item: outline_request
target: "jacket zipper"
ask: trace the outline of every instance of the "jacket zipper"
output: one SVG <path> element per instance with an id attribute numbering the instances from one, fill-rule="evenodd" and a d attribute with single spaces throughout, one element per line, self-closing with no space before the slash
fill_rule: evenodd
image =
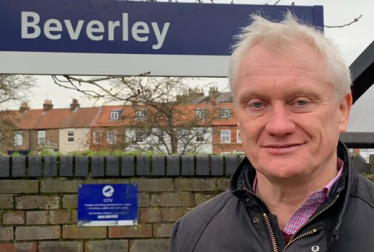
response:
<path id="1" fill-rule="evenodd" d="M 266 213 L 263 213 L 263 217 L 265 221 L 266 226 L 269 233 L 274 252 L 279 252 L 277 244 L 274 233 L 271 226 L 269 218 Z M 252 192 L 246 188 L 244 187 L 242 187 L 242 191 L 243 190 L 249 194 L 255 197 L 261 201 L 264 205 L 269 213 L 271 213 L 270 209 L 268 207 L 263 199 Z"/>
<path id="2" fill-rule="evenodd" d="M 269 218 L 265 212 L 263 216 L 265 220 L 265 223 L 267 227 L 271 240 L 274 252 L 278 252 L 279 251 L 277 245 L 273 230 L 272 229 Z M 299 228 L 300 231 L 303 227 L 304 227 L 310 223 L 320 215 L 326 211 L 335 204 L 338 199 L 340 195 L 338 194 L 337 194 L 334 200 L 324 208 L 316 214 L 311 217 L 306 223 Z M 296 237 L 293 235 L 288 243 L 285 247 L 282 252 L 284 252 L 289 248 L 291 244 L 298 240 L 315 233 L 318 231 L 315 228 L 302 234 Z M 264 204 L 267 209 L 269 213 L 271 213 L 270 209 L 269 209 L 264 200 L 246 188 L 242 187 L 243 190 L 257 198 Z"/>
<path id="3" fill-rule="evenodd" d="M 338 194 L 337 194 L 333 201 L 320 211 L 316 214 L 311 217 L 306 223 L 299 228 L 299 230 L 300 230 L 314 220 L 320 215 L 326 211 L 335 204 L 338 199 L 340 195 Z M 317 232 L 317 229 L 313 229 L 311 230 L 306 232 L 296 237 L 293 235 L 290 240 L 286 246 L 283 251 L 284 252 L 289 248 L 291 244 L 300 239 L 315 233 Z"/>

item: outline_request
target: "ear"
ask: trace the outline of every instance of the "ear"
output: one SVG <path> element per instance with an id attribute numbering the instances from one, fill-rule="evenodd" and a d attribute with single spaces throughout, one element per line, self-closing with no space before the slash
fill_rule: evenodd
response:
<path id="1" fill-rule="evenodd" d="M 339 128 L 340 132 L 345 132 L 347 128 L 350 114 L 351 109 L 352 105 L 352 94 L 350 93 L 348 93 L 342 100 L 339 106 L 340 113 Z"/>

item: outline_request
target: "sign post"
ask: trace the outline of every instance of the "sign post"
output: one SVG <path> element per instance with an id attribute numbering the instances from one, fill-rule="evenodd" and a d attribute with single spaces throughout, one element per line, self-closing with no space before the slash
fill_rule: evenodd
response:
<path id="1" fill-rule="evenodd" d="M 210 4 L 122 1 L 64 0 L 0 0 L 0 74 L 59 74 L 82 75 L 136 75 L 147 73 L 151 76 L 185 76 L 222 77 L 227 75 L 228 60 L 231 52 L 230 48 L 234 41 L 233 36 L 249 23 L 251 14 L 259 13 L 272 20 L 280 20 L 288 10 L 305 23 L 323 29 L 323 6 L 240 5 L 236 4 Z"/>

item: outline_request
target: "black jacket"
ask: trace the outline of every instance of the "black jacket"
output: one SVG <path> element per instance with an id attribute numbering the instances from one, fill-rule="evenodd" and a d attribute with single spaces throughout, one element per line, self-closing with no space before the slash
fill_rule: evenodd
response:
<path id="1" fill-rule="evenodd" d="M 303 252 L 365 252 L 374 251 L 374 184 L 357 173 L 353 165 L 346 148 L 343 144 L 339 142 L 338 149 L 338 156 L 345 162 L 343 174 L 334 186 L 329 197 L 310 219 L 308 223 L 301 228 L 290 241 L 288 245 L 286 245 L 278 225 L 276 217 L 270 213 L 266 206 L 251 190 L 255 170 L 247 159 L 243 160 L 232 177 L 229 190 L 200 205 L 179 220 L 174 227 L 169 246 L 169 252 L 268 252 L 272 251 Z"/>

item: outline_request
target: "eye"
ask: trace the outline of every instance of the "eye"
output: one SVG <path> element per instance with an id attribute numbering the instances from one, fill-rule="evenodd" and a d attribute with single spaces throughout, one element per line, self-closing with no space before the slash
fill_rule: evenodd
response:
<path id="1" fill-rule="evenodd" d="M 308 104 L 309 103 L 305 100 L 298 100 L 294 103 L 299 106 L 304 106 Z"/>
<path id="2" fill-rule="evenodd" d="M 263 107 L 263 103 L 261 102 L 257 102 L 259 101 L 251 103 L 248 105 L 256 109 L 259 109 Z"/>

